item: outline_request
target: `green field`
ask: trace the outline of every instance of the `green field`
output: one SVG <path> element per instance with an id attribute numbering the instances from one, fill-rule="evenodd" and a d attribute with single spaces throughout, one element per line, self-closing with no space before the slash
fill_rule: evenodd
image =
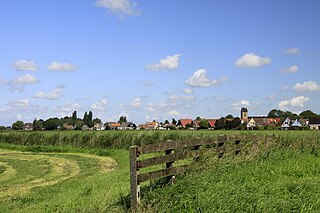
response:
<path id="1" fill-rule="evenodd" d="M 159 182 L 142 185 L 142 204 L 139 211 L 144 212 L 320 212 L 320 142 L 320 133 L 309 131 L 284 132 L 278 131 L 271 132 L 267 131 L 243 132 L 225 131 L 104 131 L 99 132 L 0 132 L 0 212 L 120 212 L 133 211 L 129 206 L 129 154 L 127 148 L 132 144 L 139 144 L 160 143 L 168 139 L 175 140 L 200 137 L 214 137 L 220 134 L 250 134 L 254 133 L 260 135 L 273 134 L 278 137 L 277 142 L 267 147 L 263 143 L 253 147 L 253 142 L 248 141 L 242 154 L 238 156 L 227 155 L 218 161 L 215 150 L 210 149 L 197 161 L 193 165 L 185 175 L 178 175 L 176 184 L 172 186 L 164 186 Z"/>

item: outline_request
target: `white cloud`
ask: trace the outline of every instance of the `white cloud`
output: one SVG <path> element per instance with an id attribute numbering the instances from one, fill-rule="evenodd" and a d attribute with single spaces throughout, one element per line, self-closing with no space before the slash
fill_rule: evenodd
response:
<path id="1" fill-rule="evenodd" d="M 133 107 L 138 108 L 142 106 L 142 98 L 140 97 L 135 98 L 131 103 L 130 106 Z"/>
<path id="2" fill-rule="evenodd" d="M 94 110 L 101 111 L 105 111 L 107 107 L 107 99 L 103 99 L 101 100 L 96 102 L 91 105 L 91 109 Z"/>
<path id="3" fill-rule="evenodd" d="M 257 55 L 254 53 L 247 53 L 239 58 L 235 63 L 236 66 L 238 67 L 242 67 L 253 68 L 260 67 L 264 65 L 270 64 L 271 63 L 271 59 L 267 57 L 261 57 Z"/>
<path id="4" fill-rule="evenodd" d="M 32 84 L 40 82 L 34 75 L 28 74 L 24 74 L 26 75 L 23 75 L 13 79 L 12 82 L 19 84 Z"/>
<path id="5" fill-rule="evenodd" d="M 62 105 L 56 107 L 56 111 L 58 111 L 62 116 L 69 115 L 73 112 L 78 110 L 80 107 L 81 106 L 77 103 L 76 103 L 67 102 Z"/>
<path id="6" fill-rule="evenodd" d="M 104 8 L 108 10 L 108 12 L 121 16 L 137 16 L 141 13 L 137 6 L 137 4 L 135 1 L 129 0 L 99 0 L 97 1 L 96 2 L 96 6 Z"/>
<path id="7" fill-rule="evenodd" d="M 193 93 L 192 89 L 188 88 L 186 88 L 182 91 L 186 94 L 190 94 Z"/>
<path id="8" fill-rule="evenodd" d="M 42 99 L 46 99 L 53 100 L 58 99 L 63 96 L 64 88 L 64 87 L 62 84 L 61 86 L 57 86 L 52 90 L 48 92 L 45 92 L 41 91 L 37 92 L 34 96 L 36 98 Z"/>
<path id="9" fill-rule="evenodd" d="M 38 66 L 37 65 L 34 61 L 20 60 L 18 61 L 17 61 L 12 65 L 13 69 L 15 69 L 17 71 L 36 71 L 38 70 Z"/>
<path id="10" fill-rule="evenodd" d="M 287 54 L 300 54 L 301 53 L 299 49 L 297 48 L 289 48 L 285 50 L 284 53 Z"/>
<path id="11" fill-rule="evenodd" d="M 237 110 L 242 107 L 249 107 L 250 103 L 248 100 L 243 100 L 235 102 L 232 104 L 232 108 L 236 110 Z"/>
<path id="12" fill-rule="evenodd" d="M 299 68 L 297 65 L 293 65 L 289 67 L 285 67 L 281 69 L 281 72 L 286 73 L 294 73 L 298 72 Z"/>
<path id="13" fill-rule="evenodd" d="M 172 116 L 180 116 L 181 115 L 178 111 L 174 110 L 170 111 L 167 113 L 167 115 Z"/>
<path id="14" fill-rule="evenodd" d="M 177 54 L 172 56 L 168 56 L 164 59 L 161 59 L 159 63 L 155 64 L 150 64 L 146 66 L 146 69 L 151 70 L 164 70 L 173 71 L 178 68 L 179 64 L 179 60 L 182 55 L 181 54 Z"/>
<path id="15" fill-rule="evenodd" d="M 185 81 L 186 84 L 192 87 L 205 87 L 217 85 L 219 83 L 218 80 L 212 80 L 207 77 L 207 74 L 206 69 L 198 69 L 189 79 Z"/>
<path id="16" fill-rule="evenodd" d="M 251 102 L 248 100 L 239 100 L 241 101 L 237 101 L 231 104 L 233 105 L 230 107 L 234 110 L 240 110 L 240 108 L 245 107 L 252 108 L 250 109 L 255 109 L 259 108 L 260 104 L 261 103 L 255 102 L 256 101 Z"/>
<path id="17" fill-rule="evenodd" d="M 53 71 L 74 71 L 78 69 L 75 65 L 68 63 L 61 63 L 54 61 L 48 66 L 48 70 Z"/>
<path id="18" fill-rule="evenodd" d="M 29 107 L 30 105 L 30 101 L 27 97 L 26 99 L 22 99 L 9 102 L 8 105 L 10 107 Z"/>
<path id="19" fill-rule="evenodd" d="M 182 95 L 177 95 L 173 94 L 175 95 L 170 95 L 168 99 L 169 99 L 169 102 L 186 101 L 191 101 L 195 100 L 195 97 L 190 95 L 184 95 L 186 96 Z"/>
<path id="20" fill-rule="evenodd" d="M 304 103 L 310 99 L 308 97 L 300 96 L 296 96 L 298 97 L 294 97 L 288 100 L 284 100 L 278 103 L 278 105 L 279 109 L 285 111 L 291 109 L 296 109 L 304 107 Z"/>
<path id="21" fill-rule="evenodd" d="M 318 91 L 320 90 L 320 86 L 317 82 L 313 81 L 305 81 L 307 82 L 299 83 L 301 82 L 296 83 L 293 87 L 293 89 L 300 92 L 303 91 Z"/>
<path id="22" fill-rule="evenodd" d="M 148 103 L 145 108 L 146 111 L 148 111 L 152 112 L 162 110 L 168 108 L 168 104 L 164 101 L 159 102 L 161 103 L 156 104 Z"/>

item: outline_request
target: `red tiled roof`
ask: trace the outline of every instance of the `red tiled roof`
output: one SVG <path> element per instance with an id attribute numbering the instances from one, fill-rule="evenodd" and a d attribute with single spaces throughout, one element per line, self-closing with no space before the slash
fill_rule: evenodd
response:
<path id="1" fill-rule="evenodd" d="M 267 118 L 267 124 L 272 124 L 272 123 L 276 124 L 280 123 L 280 118 Z"/>
<path id="2" fill-rule="evenodd" d="M 179 120 L 182 126 L 184 127 L 188 124 L 192 124 L 192 121 L 194 120 L 190 119 L 181 119 Z"/>
<path id="3" fill-rule="evenodd" d="M 114 127 L 118 127 L 122 126 L 118 123 L 111 123 L 111 125 L 109 126 Z"/>
<path id="4" fill-rule="evenodd" d="M 211 127 L 215 127 L 215 124 L 218 119 L 207 119 L 210 124 Z"/>

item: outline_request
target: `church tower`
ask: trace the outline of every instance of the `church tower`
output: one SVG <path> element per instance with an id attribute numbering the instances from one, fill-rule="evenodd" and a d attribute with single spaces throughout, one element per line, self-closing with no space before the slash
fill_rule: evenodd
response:
<path id="1" fill-rule="evenodd" d="M 241 120 L 244 121 L 248 121 L 248 109 L 246 108 L 241 108 Z"/>

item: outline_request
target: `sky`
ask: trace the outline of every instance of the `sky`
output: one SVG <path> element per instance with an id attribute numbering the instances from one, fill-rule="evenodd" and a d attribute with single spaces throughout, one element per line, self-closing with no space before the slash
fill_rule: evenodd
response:
<path id="1" fill-rule="evenodd" d="M 9 125 L 18 120 L 31 123 L 35 118 L 40 119 L 69 116 L 75 111 L 81 119 L 84 113 L 90 111 L 104 122 L 118 120 L 120 116 L 127 116 L 127 120 L 139 123 L 155 120 L 162 121 L 166 119 L 194 118 L 198 116 L 205 118 L 217 118 L 230 114 L 240 117 L 240 107 L 247 107 L 250 115 L 267 115 L 271 109 L 281 109 L 297 113 L 309 109 L 320 114 L 320 1 L 316 0 L 244 0 L 240 1 L 228 0 L 223 1 L 211 0 L 70 0 L 25 0 L 0 1 L 0 125 Z"/>

